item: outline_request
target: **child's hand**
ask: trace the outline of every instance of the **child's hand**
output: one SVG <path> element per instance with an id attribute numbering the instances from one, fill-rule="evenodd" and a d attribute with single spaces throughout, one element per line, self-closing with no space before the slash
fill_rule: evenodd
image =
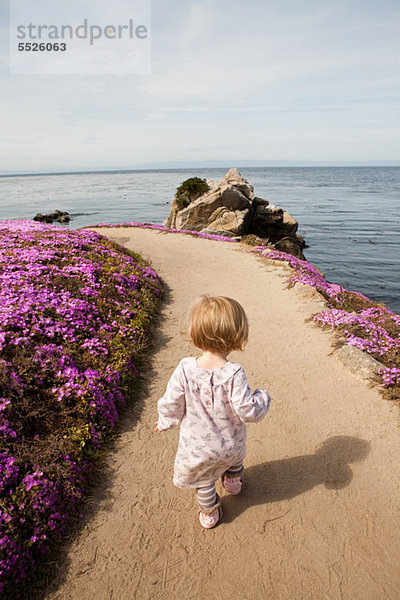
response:
<path id="1" fill-rule="evenodd" d="M 158 427 L 158 422 L 156 422 L 155 425 L 155 429 L 152 431 L 156 432 L 160 432 L 159 428 Z"/>

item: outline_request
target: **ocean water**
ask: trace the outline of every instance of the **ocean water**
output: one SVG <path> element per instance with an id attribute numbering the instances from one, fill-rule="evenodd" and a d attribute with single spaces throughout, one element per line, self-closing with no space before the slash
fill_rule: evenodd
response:
<path id="1" fill-rule="evenodd" d="M 248 168 L 239 169 L 242 174 L 255 188 L 255 194 L 283 208 L 293 215 L 299 222 L 299 234 L 304 237 L 309 247 L 305 251 L 306 258 L 323 271 L 328 281 L 362 292 L 372 299 L 385 302 L 389 308 L 400 314 L 400 167 L 270 167 Z M 218 180 L 227 172 L 228 168 L 219 168 L 133 171 L 0 177 L 0 219 L 33 218 L 37 212 L 46 213 L 57 209 L 69 212 L 71 217 L 70 228 L 79 228 L 104 222 L 113 223 L 137 221 L 161 224 L 168 215 L 170 203 L 178 186 L 187 178 L 195 176 Z"/>

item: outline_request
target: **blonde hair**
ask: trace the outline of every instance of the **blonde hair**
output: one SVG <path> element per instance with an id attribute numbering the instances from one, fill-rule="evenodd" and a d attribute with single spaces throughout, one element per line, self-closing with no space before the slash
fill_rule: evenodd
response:
<path id="1" fill-rule="evenodd" d="M 204 351 L 208 350 L 220 352 L 229 352 L 235 350 L 242 350 L 248 339 L 248 321 L 243 307 L 234 299 L 222 296 L 211 296 L 203 295 L 196 299 L 192 305 L 189 314 L 189 333 L 192 343 L 198 348 Z"/>

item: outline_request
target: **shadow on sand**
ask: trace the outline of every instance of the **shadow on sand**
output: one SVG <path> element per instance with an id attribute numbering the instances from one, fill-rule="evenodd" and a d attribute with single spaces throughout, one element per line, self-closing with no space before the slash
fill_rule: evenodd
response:
<path id="1" fill-rule="evenodd" d="M 223 522 L 228 523 L 232 521 L 251 506 L 287 500 L 304 493 L 321 484 L 328 489 L 337 490 L 348 486 L 353 478 L 353 474 L 349 464 L 365 460 L 370 450 L 369 442 L 355 437 L 343 436 L 335 436 L 324 441 L 313 454 L 305 455 L 262 463 L 245 469 L 244 474 L 245 487 L 241 495 L 234 497 L 225 494 L 223 498 L 224 515 Z"/>

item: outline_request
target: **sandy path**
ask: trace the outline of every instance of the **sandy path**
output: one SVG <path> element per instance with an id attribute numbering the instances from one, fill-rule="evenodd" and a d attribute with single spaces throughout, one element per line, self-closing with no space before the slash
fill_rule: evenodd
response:
<path id="1" fill-rule="evenodd" d="M 110 459 L 110 470 L 96 499 L 97 507 L 72 548 L 47 599 L 229 600 L 279 600 L 399 600 L 400 594 L 399 468 L 400 444 L 397 408 L 382 400 L 377 391 L 356 380 L 331 353 L 330 336 L 303 319 L 319 308 L 313 300 L 302 301 L 294 290 L 285 290 L 284 267 L 266 265 L 237 245 L 145 230 L 116 228 L 99 231 L 148 257 L 169 287 L 161 326 L 155 341 L 156 351 L 139 420 L 132 414 Z M 224 496 L 224 520 L 215 530 L 205 531 L 199 525 L 192 491 L 177 490 L 172 483 L 172 470 L 178 435 L 177 429 L 157 436 L 151 432 L 156 418 L 156 402 L 163 393 L 168 378 L 181 357 L 195 354 L 192 347 L 179 333 L 183 326 L 183 315 L 194 297 L 203 292 L 233 296 L 245 306 L 250 320 L 250 338 L 247 351 L 230 356 L 245 366 L 250 385 L 268 388 L 274 401 L 264 422 L 249 426 L 244 494 L 238 497 Z"/>

